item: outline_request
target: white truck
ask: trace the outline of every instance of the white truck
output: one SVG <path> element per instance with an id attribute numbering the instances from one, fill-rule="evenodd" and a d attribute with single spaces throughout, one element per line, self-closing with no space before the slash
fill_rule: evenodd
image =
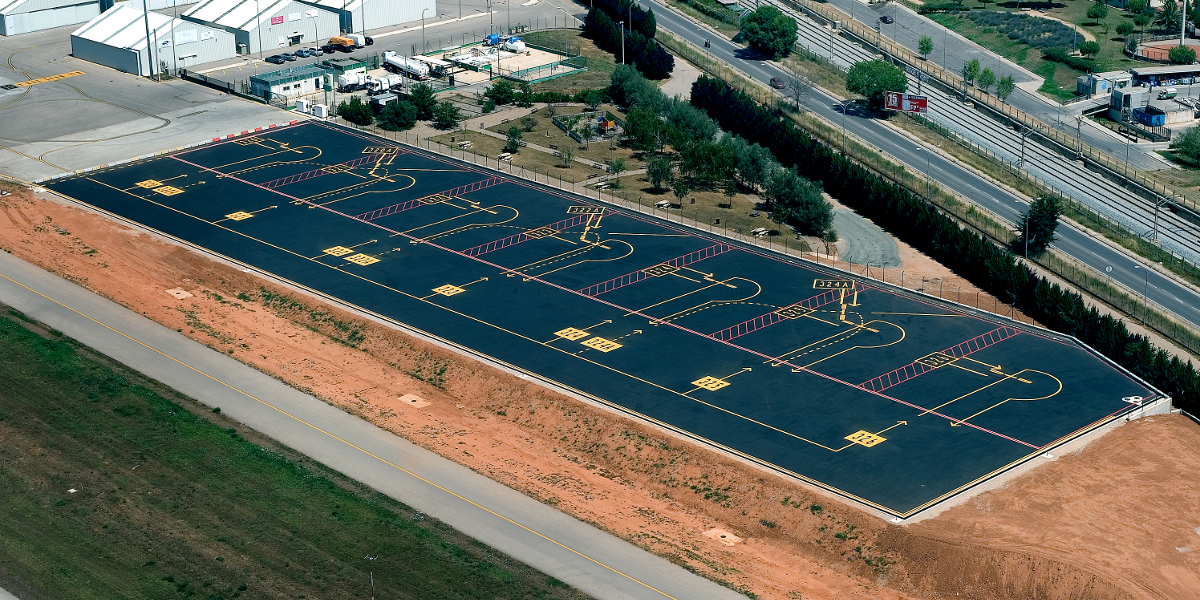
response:
<path id="1" fill-rule="evenodd" d="M 369 95 L 375 95 L 389 92 L 393 86 L 401 86 L 404 82 L 404 78 L 399 75 L 390 75 L 382 77 L 369 79 L 366 86 Z"/>
<path id="2" fill-rule="evenodd" d="M 369 78 L 364 71 L 355 71 L 339 75 L 337 82 L 339 92 L 344 93 L 362 89 L 366 86 Z"/>
<path id="3" fill-rule="evenodd" d="M 367 39 L 364 35 L 351 33 L 349 34 L 345 34 L 342 36 L 352 40 L 358 48 L 362 48 L 368 45 Z"/>
<path id="4" fill-rule="evenodd" d="M 421 80 L 427 79 L 430 75 L 430 68 L 428 64 L 398 55 L 395 51 L 387 51 L 383 53 L 383 65 L 386 70 L 406 76 L 412 79 Z"/>

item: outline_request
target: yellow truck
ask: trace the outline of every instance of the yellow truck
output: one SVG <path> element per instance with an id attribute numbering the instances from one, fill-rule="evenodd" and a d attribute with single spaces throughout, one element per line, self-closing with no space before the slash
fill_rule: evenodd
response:
<path id="1" fill-rule="evenodd" d="M 351 51 L 359 47 L 354 40 L 348 37 L 340 36 L 335 36 L 330 39 L 329 45 L 334 46 L 343 51 Z"/>

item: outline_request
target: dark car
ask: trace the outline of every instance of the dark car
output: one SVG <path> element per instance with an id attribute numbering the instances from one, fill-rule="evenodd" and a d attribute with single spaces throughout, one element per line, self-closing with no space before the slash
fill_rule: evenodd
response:
<path id="1" fill-rule="evenodd" d="M 365 41 L 367 46 L 373 45 L 374 41 L 372 37 L 368 36 L 363 36 L 365 37 Z"/>
<path id="2" fill-rule="evenodd" d="M 265 61 L 270 63 L 277 64 L 284 64 L 287 60 L 281 56 L 277 55 L 273 55 L 266 58 Z"/>
<path id="3" fill-rule="evenodd" d="M 338 50 L 336 46 L 329 44 L 320 46 L 320 50 L 326 54 L 331 54 Z"/>
<path id="4" fill-rule="evenodd" d="M 770 84 L 772 88 L 779 89 L 783 89 L 787 86 L 783 79 L 776 77 L 772 77 L 770 80 Z"/>
<path id="5" fill-rule="evenodd" d="M 890 24 L 894 23 L 894 21 L 893 17 L 886 15 L 880 17 L 880 21 L 885 24 Z"/>

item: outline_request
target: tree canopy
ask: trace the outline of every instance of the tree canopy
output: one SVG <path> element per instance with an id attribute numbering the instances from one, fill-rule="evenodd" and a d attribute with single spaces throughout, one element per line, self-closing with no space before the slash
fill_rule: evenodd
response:
<path id="1" fill-rule="evenodd" d="M 1027 256 L 1040 256 L 1054 240 L 1061 208 L 1059 201 L 1055 196 L 1043 195 L 1034 200 L 1018 222 L 1018 237 L 1013 240 L 1012 248 L 1015 253 Z"/>
<path id="2" fill-rule="evenodd" d="M 392 131 L 397 131 L 410 129 L 417 123 L 417 112 L 415 107 L 411 102 L 404 100 L 399 100 L 387 104 L 381 111 L 378 117 L 378 122 L 380 127 L 385 130 Z"/>
<path id="3" fill-rule="evenodd" d="M 898 67 L 882 60 L 873 60 L 855 63 L 849 70 L 847 74 L 847 89 L 866 98 L 870 107 L 878 111 L 883 110 L 885 93 L 889 91 L 896 92 L 906 92 L 907 81 L 904 72 Z"/>
<path id="4" fill-rule="evenodd" d="M 750 46 L 763 53 L 777 59 L 787 56 L 796 42 L 798 27 L 794 19 L 783 14 L 779 9 L 769 5 L 765 5 L 743 16 L 741 23 L 741 32 L 743 37 Z"/>
<path id="5" fill-rule="evenodd" d="M 1196 62 L 1196 52 L 1194 48 L 1190 46 L 1178 45 L 1171 48 L 1168 53 L 1169 63 L 1177 65 L 1187 65 Z"/>

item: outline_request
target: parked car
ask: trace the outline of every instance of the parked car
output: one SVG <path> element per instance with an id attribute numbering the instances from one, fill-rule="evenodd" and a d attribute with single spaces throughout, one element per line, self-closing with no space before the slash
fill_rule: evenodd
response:
<path id="1" fill-rule="evenodd" d="M 779 89 L 783 89 L 787 86 L 783 79 L 776 77 L 772 77 L 770 80 L 770 84 L 772 88 Z"/>
<path id="2" fill-rule="evenodd" d="M 880 21 L 885 24 L 890 24 L 894 23 L 894 21 L 893 17 L 886 15 L 880 17 Z"/>
<path id="3" fill-rule="evenodd" d="M 320 50 L 326 54 L 331 54 L 338 50 L 337 46 L 329 44 L 320 46 Z"/>
<path id="4" fill-rule="evenodd" d="M 310 57 L 319 55 L 320 53 L 319 51 L 315 51 L 311 49 L 303 48 L 294 52 L 299 57 Z"/>
<path id="5" fill-rule="evenodd" d="M 286 59 L 279 55 L 273 55 L 266 58 L 265 61 L 270 63 L 277 64 L 284 64 L 286 61 Z"/>
<path id="6" fill-rule="evenodd" d="M 296 55 L 291 52 L 286 52 L 279 55 L 287 61 L 296 61 L 297 59 Z"/>
<path id="7" fill-rule="evenodd" d="M 373 45 L 374 41 L 372 37 L 368 36 L 365 36 L 365 44 L 368 46 Z"/>
<path id="8" fill-rule="evenodd" d="M 322 49 L 316 47 L 312 47 L 307 49 L 311 57 L 312 56 L 320 56 L 324 53 Z"/>

